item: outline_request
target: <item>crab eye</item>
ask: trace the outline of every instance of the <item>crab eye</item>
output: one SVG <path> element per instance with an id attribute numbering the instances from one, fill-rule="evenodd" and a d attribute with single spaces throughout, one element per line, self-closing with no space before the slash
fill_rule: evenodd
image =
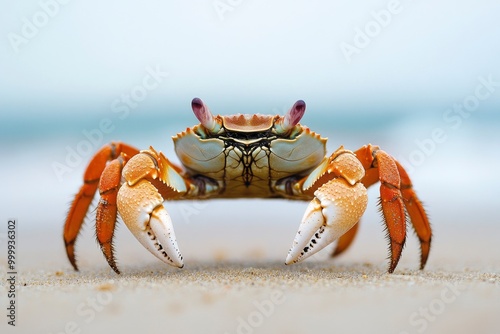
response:
<path id="1" fill-rule="evenodd" d="M 213 116 L 208 107 L 204 104 L 202 100 L 198 98 L 194 98 L 191 103 L 193 112 L 202 125 L 211 133 L 216 133 L 220 130 L 221 126 L 219 121 Z"/>
<path id="2" fill-rule="evenodd" d="M 300 120 L 303 116 L 305 112 L 306 106 L 305 102 L 302 100 L 298 100 L 284 116 L 280 117 L 278 121 L 275 124 L 275 128 L 277 133 L 282 134 L 286 133 L 291 129 L 297 124 L 298 124 Z"/>

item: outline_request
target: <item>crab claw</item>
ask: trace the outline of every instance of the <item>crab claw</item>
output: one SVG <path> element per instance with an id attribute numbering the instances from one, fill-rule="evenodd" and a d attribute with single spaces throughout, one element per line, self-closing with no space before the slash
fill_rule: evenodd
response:
<path id="1" fill-rule="evenodd" d="M 211 133 L 217 133 L 221 127 L 221 123 L 218 118 L 213 116 L 209 109 L 200 98 L 194 98 L 191 103 L 193 111 L 195 115 L 202 125 Z"/>
<path id="2" fill-rule="evenodd" d="M 142 245 L 158 258 L 167 264 L 181 268 L 183 267 L 183 258 L 179 251 L 171 219 L 163 205 L 163 199 L 154 186 L 147 180 L 142 180 L 132 186 L 125 184 L 121 187 L 118 193 L 118 209 L 124 222 L 132 233 Z"/>
<path id="3" fill-rule="evenodd" d="M 282 134 L 287 132 L 300 122 L 300 120 L 303 116 L 305 112 L 306 106 L 305 102 L 302 100 L 298 100 L 290 109 L 286 114 L 278 119 L 275 124 L 275 128 L 278 133 Z"/>
<path id="4" fill-rule="evenodd" d="M 310 203 L 307 208 L 291 248 L 286 259 L 285 264 L 290 264 L 299 262 L 313 255 L 334 241 L 345 233 L 357 223 L 364 212 L 367 204 L 367 195 L 365 187 L 360 183 L 352 185 L 342 178 L 337 178 L 327 182 L 315 191 L 315 197 Z"/>

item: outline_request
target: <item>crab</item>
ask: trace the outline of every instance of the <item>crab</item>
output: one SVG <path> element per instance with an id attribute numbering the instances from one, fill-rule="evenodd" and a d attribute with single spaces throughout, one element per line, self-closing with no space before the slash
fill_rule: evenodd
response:
<path id="1" fill-rule="evenodd" d="M 90 205 L 98 188 L 100 197 L 96 210 L 96 237 L 107 262 L 116 273 L 120 273 L 115 260 L 113 238 L 118 214 L 132 233 L 143 246 L 163 262 L 181 268 L 184 264 L 176 239 L 171 219 L 163 203 L 175 200 L 194 200 L 218 198 L 277 198 L 310 201 L 307 207 L 284 264 L 296 263 L 306 259 L 337 240 L 332 256 L 340 255 L 350 246 L 357 232 L 360 219 L 367 206 L 367 188 L 380 182 L 380 208 L 387 232 L 390 253 L 388 270 L 391 274 L 398 264 L 405 243 L 407 220 L 411 222 L 420 243 L 420 269 L 424 268 L 429 255 L 432 233 L 428 217 L 414 190 L 408 174 L 398 161 L 377 146 L 366 145 L 354 152 L 341 147 L 330 155 L 326 155 L 326 139 L 298 123 L 305 113 L 306 105 L 302 100 L 297 101 L 285 115 L 238 114 L 227 116 L 213 115 L 201 99 L 195 98 L 191 103 L 193 112 L 201 123 L 173 136 L 175 151 L 182 165 L 178 166 L 152 147 L 141 151 L 123 142 L 113 142 L 100 149 L 91 160 L 84 174 L 84 183 L 72 202 L 64 227 L 64 239 L 67 256 L 74 269 L 78 270 L 75 255 L 75 243 Z"/>

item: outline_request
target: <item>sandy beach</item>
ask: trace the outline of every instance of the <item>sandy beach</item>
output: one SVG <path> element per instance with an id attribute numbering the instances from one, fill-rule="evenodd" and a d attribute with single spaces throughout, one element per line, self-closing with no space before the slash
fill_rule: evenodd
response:
<path id="1" fill-rule="evenodd" d="M 386 245 L 380 226 L 365 224 L 351 249 L 342 257 L 332 260 L 326 250 L 301 264 L 286 266 L 282 263 L 289 243 L 286 233 L 293 233 L 295 226 L 287 227 L 284 232 L 281 225 L 256 225 L 254 229 L 245 228 L 245 234 L 236 232 L 241 225 L 232 228 L 220 224 L 215 227 L 226 234 L 209 233 L 212 228 L 194 225 L 179 225 L 177 239 L 181 239 L 186 265 L 184 269 L 170 268 L 154 258 L 137 243 L 125 227 L 117 232 L 117 252 L 122 275 L 117 275 L 107 266 L 94 241 L 91 228 L 86 228 L 78 244 L 80 271 L 76 273 L 66 261 L 59 230 L 23 232 L 16 290 L 16 327 L 8 326 L 4 315 L 1 333 L 106 333 L 111 331 L 122 333 L 292 333 L 500 333 L 500 254 L 496 250 L 498 239 L 498 228 L 492 224 L 486 224 L 477 230 L 465 225 L 435 227 L 435 242 L 427 268 L 423 271 L 418 270 L 418 250 L 414 235 L 410 234 L 402 260 L 394 274 L 386 274 Z M 2 258 L 1 280 L 2 284 L 1 303 L 4 314 L 7 303 L 5 282 L 7 278 L 5 262 Z M 189 240 L 183 236 L 194 228 L 199 231 Z M 232 236 L 231 242 L 222 243 L 228 236 Z"/>

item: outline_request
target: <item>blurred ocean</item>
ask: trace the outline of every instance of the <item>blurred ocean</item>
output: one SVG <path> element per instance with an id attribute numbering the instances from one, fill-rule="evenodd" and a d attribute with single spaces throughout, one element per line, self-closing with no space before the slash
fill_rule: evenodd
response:
<path id="1" fill-rule="evenodd" d="M 377 144 L 404 163 L 409 171 L 417 191 L 426 204 L 435 224 L 499 224 L 495 218 L 498 204 L 497 192 L 500 187 L 498 172 L 500 161 L 495 154 L 500 143 L 499 137 L 500 119 L 496 110 L 477 110 L 455 130 L 441 118 L 439 112 L 415 113 L 383 113 L 375 111 L 356 113 L 329 111 L 327 107 L 312 109 L 314 102 L 309 104 L 302 122 L 318 133 L 329 138 L 328 149 L 330 153 L 341 145 L 354 150 L 367 143 Z M 121 120 L 110 112 L 103 112 L 103 117 L 67 117 L 60 119 L 40 114 L 30 119 L 20 119 L 13 113 L 6 117 L 2 115 L 1 130 L 1 156 L 0 173 L 5 191 L 1 205 L 2 217 L 17 217 L 23 224 L 37 228 L 50 226 L 61 227 L 71 198 L 81 184 L 83 172 L 92 154 L 105 143 L 114 140 L 121 140 L 140 148 L 146 148 L 152 145 L 176 162 L 171 136 L 195 124 L 196 120 L 190 109 L 189 101 L 185 101 L 185 106 L 174 111 L 166 111 L 142 109 L 137 111 L 126 120 Z M 236 212 L 247 205 L 256 205 L 261 213 L 275 210 L 276 201 L 251 201 L 246 204 L 242 201 L 232 201 L 231 205 Z M 370 189 L 371 201 L 366 220 L 381 222 L 375 207 L 378 195 L 376 186 Z M 288 213 L 282 223 L 297 225 L 305 208 L 305 204 L 293 215 Z M 114 131 L 97 135 L 102 118 L 110 119 Z M 182 207 L 175 203 L 166 203 L 174 215 L 182 217 Z M 444 142 L 433 142 L 432 132 L 437 128 L 442 129 Z M 297 206 L 281 200 L 278 205 L 286 212 Z M 234 219 L 227 211 L 220 221 L 230 222 Z M 61 172 L 54 164 L 60 164 L 67 167 Z M 229 107 L 219 112 L 229 114 L 233 109 Z M 78 160 L 68 152 L 77 152 Z M 259 111 L 272 114 L 272 110 Z M 203 210 L 212 211 L 210 205 Z M 285 111 L 275 109 L 279 114 Z M 222 204 L 214 204 L 215 209 Z"/>

